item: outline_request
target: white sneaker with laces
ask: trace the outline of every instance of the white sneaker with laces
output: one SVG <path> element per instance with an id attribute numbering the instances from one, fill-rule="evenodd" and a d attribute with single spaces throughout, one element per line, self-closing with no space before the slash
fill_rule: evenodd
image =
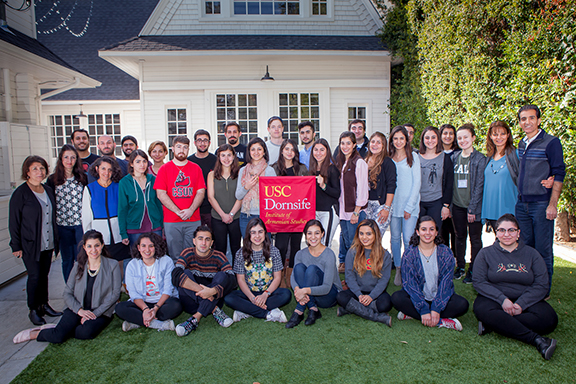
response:
<path id="1" fill-rule="evenodd" d="M 149 327 L 155 329 L 159 331 L 173 331 L 175 330 L 175 326 L 173 320 L 160 321 L 156 319 L 155 319 L 150 322 L 150 323 Z"/>
<path id="2" fill-rule="evenodd" d="M 214 318 L 218 323 L 222 327 L 226 328 L 232 325 L 235 322 L 220 308 L 218 307 L 217 306 L 212 314 Z"/>
<path id="3" fill-rule="evenodd" d="M 233 314 L 233 320 L 234 322 L 238 322 L 244 319 L 246 319 L 252 317 L 251 315 L 247 314 L 237 310 L 235 310 Z"/>
<path id="4" fill-rule="evenodd" d="M 122 324 L 122 329 L 124 332 L 128 332 L 129 331 L 141 327 L 137 324 L 131 323 L 127 321 L 124 321 Z"/>
<path id="5" fill-rule="evenodd" d="M 275 308 L 272 310 L 267 314 L 266 321 L 285 323 L 287 322 L 287 319 L 283 311 L 278 308 Z"/>
<path id="6" fill-rule="evenodd" d="M 441 318 L 437 326 L 440 328 L 444 328 L 453 329 L 458 331 L 462 331 L 462 326 L 458 319 L 454 318 Z"/>
<path id="7" fill-rule="evenodd" d="M 398 320 L 406 320 L 413 319 L 413 318 L 407 315 L 400 311 L 399 311 L 397 316 Z"/>

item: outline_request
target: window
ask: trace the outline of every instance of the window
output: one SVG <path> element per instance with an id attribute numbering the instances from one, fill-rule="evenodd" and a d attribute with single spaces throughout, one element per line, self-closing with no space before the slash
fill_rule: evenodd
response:
<path id="1" fill-rule="evenodd" d="M 366 109 L 368 109 L 364 106 L 349 106 L 348 109 L 348 126 L 352 120 L 358 119 L 363 121 L 365 126 L 367 125 L 366 120 Z"/>
<path id="2" fill-rule="evenodd" d="M 294 139 L 297 143 L 299 139 L 298 130 L 298 124 L 303 121 L 311 121 L 314 125 L 316 133 L 319 131 L 319 93 L 281 93 L 279 96 L 279 101 L 280 111 L 279 115 L 284 121 L 284 138 Z"/>
<path id="3" fill-rule="evenodd" d="M 205 13 L 206 15 L 221 14 L 221 2 L 219 1 L 205 1 Z"/>
<path id="4" fill-rule="evenodd" d="M 67 143 L 71 143 L 70 136 L 74 130 L 80 129 L 80 123 L 79 119 L 72 115 L 53 115 L 49 117 L 49 121 L 51 136 L 51 144 L 53 156 L 54 158 L 58 157 L 59 151 L 62 146 Z"/>
<path id="5" fill-rule="evenodd" d="M 187 112 L 185 108 L 173 108 L 171 109 L 167 109 L 167 116 L 168 138 L 169 158 L 172 159 L 173 155 L 172 149 L 174 136 L 187 135 Z"/>
<path id="6" fill-rule="evenodd" d="M 224 135 L 224 127 L 229 122 L 237 122 L 240 126 L 242 134 L 239 141 L 243 144 L 247 144 L 249 140 L 258 137 L 257 104 L 257 94 L 216 94 L 217 118 L 218 146 L 226 143 L 226 139 Z"/>
<path id="7" fill-rule="evenodd" d="M 327 15 L 327 0 L 312 0 L 312 14 L 315 15 Z"/>
<path id="8" fill-rule="evenodd" d="M 98 152 L 97 145 L 99 137 L 103 135 L 111 136 L 116 144 L 115 155 L 118 156 L 122 155 L 121 146 L 121 139 L 120 114 L 92 114 L 88 116 L 88 130 L 90 137 L 90 152 L 97 154 Z"/>
<path id="9" fill-rule="evenodd" d="M 262 0 L 258 1 L 234 0 L 234 14 L 237 15 L 300 15 L 300 4 L 298 0 L 294 1 L 266 1 Z"/>

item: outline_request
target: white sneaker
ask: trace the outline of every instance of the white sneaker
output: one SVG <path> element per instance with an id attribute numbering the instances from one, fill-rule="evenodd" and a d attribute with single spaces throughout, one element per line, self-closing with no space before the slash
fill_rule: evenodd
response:
<path id="1" fill-rule="evenodd" d="M 238 322 L 244 319 L 246 319 L 252 317 L 251 315 L 244 313 L 240 311 L 236 310 L 233 314 L 233 322 Z"/>
<path id="2" fill-rule="evenodd" d="M 444 328 L 453 329 L 458 331 L 462 331 L 462 326 L 458 319 L 454 318 L 441 318 L 437 326 L 440 328 Z"/>
<path id="3" fill-rule="evenodd" d="M 122 324 L 122 329 L 124 332 L 128 332 L 129 331 L 141 327 L 137 324 L 131 323 L 127 321 L 124 321 Z"/>
<path id="4" fill-rule="evenodd" d="M 173 331 L 175 330 L 175 326 L 173 320 L 161 321 L 155 319 L 150 322 L 149 328 L 157 329 L 159 331 Z"/>
<path id="5" fill-rule="evenodd" d="M 413 319 L 413 318 L 407 315 L 400 311 L 399 311 L 397 316 L 398 320 L 406 320 Z"/>
<path id="6" fill-rule="evenodd" d="M 266 321 L 285 323 L 287 322 L 287 319 L 283 311 L 278 308 L 275 308 L 268 313 L 266 317 Z"/>
<path id="7" fill-rule="evenodd" d="M 222 327 L 226 328 L 232 325 L 235 322 L 220 308 L 218 307 L 217 306 L 212 314 L 214 318 L 218 323 Z"/>

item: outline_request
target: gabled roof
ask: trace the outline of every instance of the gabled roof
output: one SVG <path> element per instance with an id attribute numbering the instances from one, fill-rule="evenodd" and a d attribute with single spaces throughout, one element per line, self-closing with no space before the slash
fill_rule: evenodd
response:
<path id="1" fill-rule="evenodd" d="M 102 82 L 102 86 L 95 89 L 73 89 L 46 100 L 139 100 L 139 86 L 137 80 L 98 56 L 98 49 L 122 41 L 137 35 L 158 3 L 158 0 L 140 0 L 136 1 L 104 0 L 80 1 L 75 2 L 63 1 L 45 1 L 36 2 L 36 11 L 38 40 L 67 62 L 89 76 Z M 64 24 L 61 20 L 70 15 Z"/>
<path id="2" fill-rule="evenodd" d="M 69 69 L 84 74 L 65 61 L 54 53 L 40 42 L 10 27 L 0 28 L 0 40 L 4 41 L 26 51 Z"/>
<path id="3" fill-rule="evenodd" d="M 109 52 L 175 51 L 246 50 L 296 50 L 311 51 L 318 50 L 341 51 L 386 51 L 387 48 L 378 36 L 295 36 L 273 35 L 200 35 L 196 36 L 146 36 L 136 37 L 120 43 L 112 45 L 101 50 Z"/>

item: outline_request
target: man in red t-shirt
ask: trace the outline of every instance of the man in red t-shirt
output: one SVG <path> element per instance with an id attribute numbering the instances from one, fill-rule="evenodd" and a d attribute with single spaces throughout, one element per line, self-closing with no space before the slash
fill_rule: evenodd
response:
<path id="1" fill-rule="evenodd" d="M 160 167 L 154 186 L 158 197 L 163 205 L 165 234 L 169 252 L 172 259 L 177 260 L 183 250 L 193 246 L 194 231 L 200 224 L 200 213 L 198 209 L 204 199 L 206 187 L 201 168 L 196 164 L 187 160 L 190 141 L 186 136 L 176 136 L 173 141 L 173 147 L 174 159 Z"/>

